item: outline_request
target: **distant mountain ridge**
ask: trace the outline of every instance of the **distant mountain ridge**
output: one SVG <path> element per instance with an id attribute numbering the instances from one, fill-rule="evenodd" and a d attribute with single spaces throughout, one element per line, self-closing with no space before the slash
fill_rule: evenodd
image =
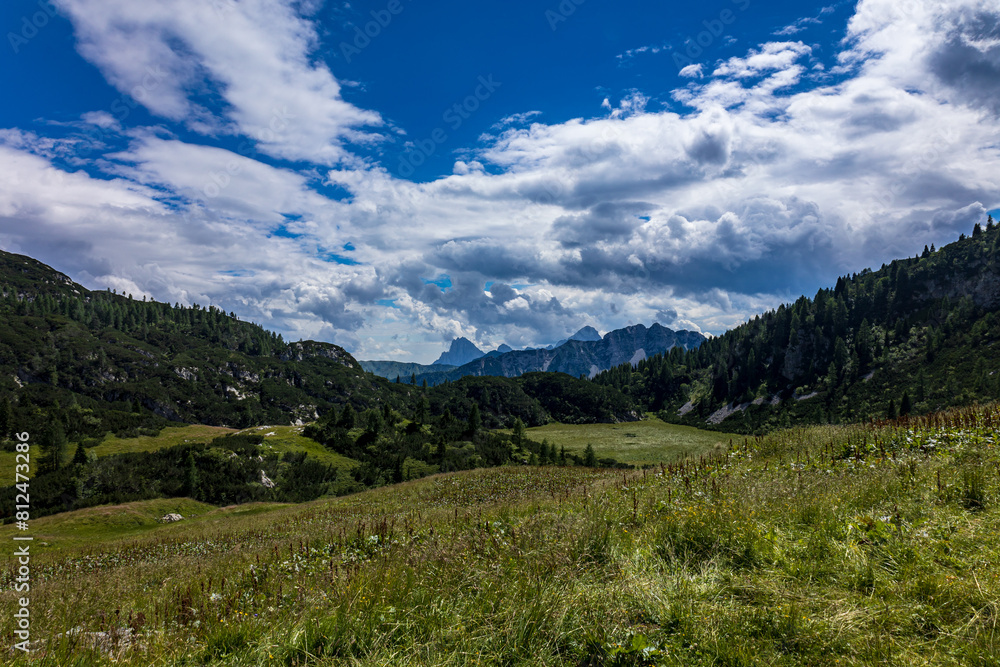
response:
<path id="1" fill-rule="evenodd" d="M 398 377 L 402 380 L 409 381 L 413 375 L 421 375 L 449 371 L 458 366 L 447 364 L 426 364 L 392 361 L 362 361 L 358 362 L 365 371 L 392 380 Z"/>
<path id="2" fill-rule="evenodd" d="M 603 338 L 597 330 L 590 326 L 585 326 L 568 338 L 549 346 L 547 349 L 552 349 L 560 347 L 571 340 L 580 341 L 598 341 Z"/>
<path id="3" fill-rule="evenodd" d="M 677 347 L 687 350 L 698 347 L 706 338 L 700 333 L 688 331 L 674 331 L 655 323 L 648 328 L 640 324 L 613 331 L 596 340 L 568 340 L 555 348 L 516 350 L 501 354 L 491 354 L 480 357 L 449 371 L 417 375 L 417 382 L 425 380 L 431 385 L 468 376 L 488 376 L 515 377 L 534 371 L 566 373 L 575 377 L 591 377 L 603 371 L 628 362 L 634 363 Z M 588 336 L 593 329 L 585 326 L 578 335 Z"/>

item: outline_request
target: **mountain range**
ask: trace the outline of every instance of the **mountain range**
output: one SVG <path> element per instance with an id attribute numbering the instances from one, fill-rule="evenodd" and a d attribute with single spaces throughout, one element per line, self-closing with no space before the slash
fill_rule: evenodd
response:
<path id="1" fill-rule="evenodd" d="M 417 375 L 415 381 L 434 385 L 468 376 L 488 376 L 515 377 L 532 372 L 560 372 L 576 377 L 592 377 L 599 373 L 624 363 L 636 363 L 649 357 L 667 352 L 676 347 L 685 350 L 694 349 L 707 339 L 701 333 L 687 331 L 674 331 L 655 323 L 648 328 L 640 324 L 613 331 L 595 340 L 583 340 L 572 338 L 555 347 L 536 349 L 517 350 L 495 355 L 486 355 L 453 369 Z"/>
<path id="2" fill-rule="evenodd" d="M 698 346 L 706 339 L 701 333 L 686 331 L 674 331 L 655 323 L 650 327 L 636 325 L 610 332 L 602 337 L 597 330 L 589 326 L 584 327 L 571 336 L 545 348 L 529 348 L 517 351 L 504 344 L 489 353 L 483 352 L 466 338 L 457 338 L 432 366 L 388 361 L 360 361 L 361 366 L 370 372 L 392 379 L 396 377 L 412 381 L 434 385 L 468 376 L 488 376 L 515 377 L 532 372 L 561 372 L 577 377 L 591 377 L 625 362 L 634 363 L 677 347 L 687 350 Z"/>

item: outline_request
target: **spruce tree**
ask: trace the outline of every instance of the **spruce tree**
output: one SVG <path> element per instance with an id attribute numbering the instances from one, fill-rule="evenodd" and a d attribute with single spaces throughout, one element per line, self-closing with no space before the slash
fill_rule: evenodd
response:
<path id="1" fill-rule="evenodd" d="M 477 434 L 482 425 L 480 410 L 478 404 L 473 403 L 469 416 L 467 424 L 467 431 L 473 436 Z"/>
<path id="2" fill-rule="evenodd" d="M 185 477 L 182 491 L 183 495 L 191 498 L 195 498 L 198 486 L 198 474 L 196 462 L 193 454 L 193 450 L 189 450 L 185 460 Z"/>
<path id="3" fill-rule="evenodd" d="M 596 467 L 597 463 L 595 451 L 594 450 L 592 444 L 588 443 L 585 450 L 583 462 L 583 465 L 589 467 Z"/>
<path id="4" fill-rule="evenodd" d="M 520 418 L 516 418 L 512 430 L 512 441 L 514 445 L 518 447 L 522 446 L 525 436 L 525 426 L 523 422 Z"/>
<path id="5" fill-rule="evenodd" d="M 0 398 L 0 442 L 10 437 L 12 426 L 12 410 L 8 397 L 5 395 Z"/>
<path id="6" fill-rule="evenodd" d="M 88 461 L 87 453 L 84 448 L 82 443 L 79 443 L 76 449 L 72 462 L 78 465 L 85 465 Z"/>
<path id="7" fill-rule="evenodd" d="M 415 413 L 415 421 L 419 424 L 424 424 L 427 420 L 429 409 L 429 403 L 426 396 L 422 396 L 417 405 Z"/>
<path id="8" fill-rule="evenodd" d="M 341 414 L 337 425 L 345 429 L 349 430 L 355 427 L 356 423 L 356 413 L 351 404 L 347 404 Z"/>
<path id="9" fill-rule="evenodd" d="M 43 429 L 39 444 L 44 455 L 41 462 L 41 470 L 46 472 L 57 470 L 62 467 L 62 462 L 65 457 L 67 448 L 67 440 L 61 421 L 53 420 Z"/>
<path id="10" fill-rule="evenodd" d="M 899 411 L 901 416 L 907 415 L 911 412 L 912 408 L 911 401 L 908 391 L 904 391 L 901 400 L 900 409 Z"/>

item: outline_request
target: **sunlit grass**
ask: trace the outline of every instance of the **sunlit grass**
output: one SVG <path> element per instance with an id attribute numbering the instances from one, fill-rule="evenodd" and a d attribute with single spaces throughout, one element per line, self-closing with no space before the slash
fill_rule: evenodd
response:
<path id="1" fill-rule="evenodd" d="M 302 435 L 302 427 L 288 426 L 263 426 L 241 430 L 201 425 L 187 425 L 176 427 L 166 427 L 158 436 L 141 436 L 134 438 L 120 438 L 110 435 L 99 444 L 89 450 L 99 457 L 130 452 L 152 452 L 187 443 L 209 443 L 215 438 L 235 433 L 257 434 L 265 437 L 261 449 L 263 454 L 274 453 L 281 455 L 291 452 L 297 453 L 306 452 L 309 457 L 326 465 L 349 469 L 357 466 L 358 462 L 331 451 L 315 441 Z"/>
<path id="2" fill-rule="evenodd" d="M 669 424 L 651 415 L 642 421 L 613 424 L 574 425 L 554 423 L 545 426 L 527 429 L 528 436 L 535 441 L 545 440 L 558 447 L 565 447 L 567 452 L 582 455 L 587 445 L 592 444 L 597 458 L 612 458 L 618 461 L 635 465 L 654 464 L 675 460 L 687 456 L 698 456 L 712 451 L 719 446 L 727 446 L 732 435 L 706 431 L 686 426 Z"/>
<path id="3" fill-rule="evenodd" d="M 96 456 L 100 457 L 132 452 L 152 452 L 187 443 L 202 442 L 209 442 L 214 438 L 237 432 L 235 429 L 202 425 L 186 425 L 164 428 L 157 436 L 140 436 L 132 438 L 119 438 L 112 434 L 104 438 L 100 444 L 90 449 Z"/>
<path id="4" fill-rule="evenodd" d="M 33 558 L 32 623 L 36 664 L 251 665 L 646 665 L 1000 665 L 996 620 L 1000 614 L 999 411 L 995 406 L 905 423 L 787 430 L 761 439 L 734 439 L 734 447 L 643 471 L 511 467 L 437 476 L 341 498 L 294 505 L 215 510 L 140 534 L 68 546 Z M 36 525 L 58 542 L 96 516 L 73 512 Z M 137 504 L 104 513 L 109 532 L 127 514 L 153 510 Z M 0 606 L 14 608 L 9 568 L 1 581 Z M 0 631 L 11 637 L 11 618 L 3 617 Z"/>

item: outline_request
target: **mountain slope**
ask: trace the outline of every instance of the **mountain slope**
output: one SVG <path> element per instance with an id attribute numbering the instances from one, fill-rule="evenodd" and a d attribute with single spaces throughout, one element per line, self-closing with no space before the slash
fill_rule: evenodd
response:
<path id="1" fill-rule="evenodd" d="M 553 349 L 559 347 L 567 342 L 571 340 L 580 341 L 598 341 L 602 338 L 599 332 L 591 326 L 585 326 L 568 338 L 560 341 L 552 345 L 548 346 L 548 349 Z"/>
<path id="2" fill-rule="evenodd" d="M 602 339 L 595 341 L 583 341 L 571 340 L 556 348 L 513 351 L 496 356 L 488 355 L 447 372 L 418 376 L 417 381 L 427 380 L 430 385 L 467 376 L 487 376 L 516 377 L 525 373 L 541 371 L 565 373 L 575 377 L 591 377 L 599 372 L 624 363 L 632 363 L 677 347 L 688 349 L 699 346 L 705 339 L 701 334 L 687 331 L 675 332 L 655 323 L 650 327 L 636 325 L 608 333 Z"/>
<path id="3" fill-rule="evenodd" d="M 443 365 L 435 364 L 431 365 L 405 362 L 389 361 L 369 361 L 361 360 L 360 364 L 365 371 L 394 381 L 398 376 L 402 381 L 409 382 L 412 376 L 448 371 L 457 367 L 453 365 Z"/>
<path id="4" fill-rule="evenodd" d="M 339 346 L 309 341 L 289 344 L 276 335 L 212 307 L 180 307 L 103 292 L 89 291 L 60 273 L 28 257 L 0 252 L 0 392 L 13 399 L 16 414 L 27 420 L 31 408 L 84 402 L 86 409 L 137 415 L 131 422 L 162 419 L 234 426 L 309 420 L 333 404 L 350 402 L 360 410 L 385 400 L 397 405 L 401 400 L 387 382 L 365 373 L 355 359 Z M 85 435 L 101 435 L 106 424 L 82 430 Z"/>
<path id="5" fill-rule="evenodd" d="M 902 413 L 918 413 L 1000 398 L 1000 229 L 990 217 L 985 229 L 977 223 L 973 234 L 938 250 L 928 248 L 917 258 L 897 260 L 877 270 L 840 278 L 833 289 L 820 289 L 814 298 L 803 297 L 746 323 L 686 354 L 675 352 L 631 367 L 622 366 L 594 378 L 599 383 L 619 388 L 649 410 L 663 410 L 663 418 L 748 432 L 798 422 L 845 422 L 890 417 Z"/>

